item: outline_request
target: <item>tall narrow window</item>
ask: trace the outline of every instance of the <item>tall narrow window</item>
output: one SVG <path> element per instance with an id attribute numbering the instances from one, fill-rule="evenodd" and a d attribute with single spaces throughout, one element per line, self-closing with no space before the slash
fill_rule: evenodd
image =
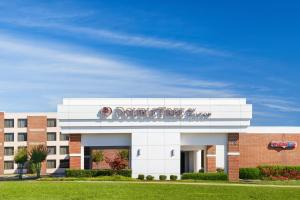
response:
<path id="1" fill-rule="evenodd" d="M 60 133 L 60 141 L 68 141 L 69 139 L 69 135 Z"/>

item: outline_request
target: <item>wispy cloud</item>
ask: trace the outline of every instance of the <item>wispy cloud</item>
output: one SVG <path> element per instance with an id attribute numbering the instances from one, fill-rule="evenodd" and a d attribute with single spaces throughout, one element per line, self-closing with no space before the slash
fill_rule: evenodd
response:
<path id="1" fill-rule="evenodd" d="M 137 47 L 151 48 L 181 51 L 196 54 L 202 54 L 212 56 L 219 56 L 224 57 L 231 56 L 233 53 L 223 50 L 212 48 L 207 45 L 203 45 L 195 44 L 183 41 L 180 41 L 164 38 L 146 36 L 141 34 L 128 33 L 97 27 L 84 27 L 79 25 L 75 25 L 71 22 L 90 16 L 94 13 L 90 11 L 80 12 L 57 13 L 56 10 L 52 10 L 49 8 L 35 6 L 35 7 L 29 6 L 23 7 L 12 7 L 18 11 L 18 15 L 9 14 L 1 17 L 0 22 L 18 26 L 33 28 L 44 28 L 51 32 L 62 33 L 66 34 L 67 33 L 71 36 L 81 36 L 88 37 L 94 40 L 105 42 L 118 45 L 123 45 Z M 6 6 L 1 5 L 5 10 Z"/>
<path id="2" fill-rule="evenodd" d="M 28 95 L 34 95 L 26 98 L 37 99 L 41 99 L 41 95 L 47 93 L 46 98 L 51 100 L 61 98 L 64 96 L 83 97 L 117 97 L 144 97 L 148 96 L 157 97 L 173 97 L 177 96 L 188 97 L 231 97 L 237 94 L 228 88 L 229 83 L 202 79 L 193 79 L 174 73 L 165 74 L 119 57 L 116 57 L 103 54 L 89 54 L 81 52 L 78 47 L 76 53 L 71 47 L 46 43 L 39 43 L 34 40 L 23 40 L 6 35 L 0 34 L 0 57 L 1 63 L 0 67 L 4 77 L 0 82 L 0 91 L 11 94 L 12 93 L 25 94 L 24 98 Z"/>

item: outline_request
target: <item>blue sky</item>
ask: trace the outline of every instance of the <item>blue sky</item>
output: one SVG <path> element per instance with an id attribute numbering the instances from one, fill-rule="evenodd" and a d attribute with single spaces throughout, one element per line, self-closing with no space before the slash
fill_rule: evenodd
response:
<path id="1" fill-rule="evenodd" d="M 9 112 L 38 111 L 55 111 L 57 104 L 61 102 L 63 97 L 245 97 L 254 107 L 253 125 L 300 125 L 300 80 L 300 37 L 300 3 L 294 1 L 154 1 L 74 1 L 0 1 L 0 67 L 1 71 L 0 88 L 0 110 Z"/>

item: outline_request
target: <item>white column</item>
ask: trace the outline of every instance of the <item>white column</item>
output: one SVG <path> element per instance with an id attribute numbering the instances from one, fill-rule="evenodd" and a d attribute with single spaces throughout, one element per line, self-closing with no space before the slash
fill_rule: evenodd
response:
<path id="1" fill-rule="evenodd" d="M 84 147 L 81 143 L 81 157 L 80 155 L 81 159 L 81 169 L 84 169 Z"/>
<path id="2" fill-rule="evenodd" d="M 195 169 L 194 167 L 195 171 L 194 169 L 195 172 L 199 172 L 199 171 L 201 168 L 201 163 L 202 165 L 201 160 L 201 150 L 198 150 L 194 152 L 195 164 Z"/>

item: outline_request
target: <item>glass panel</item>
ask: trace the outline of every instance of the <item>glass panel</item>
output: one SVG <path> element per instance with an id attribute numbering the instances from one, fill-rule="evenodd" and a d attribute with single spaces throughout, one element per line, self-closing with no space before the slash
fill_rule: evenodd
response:
<path id="1" fill-rule="evenodd" d="M 56 119 L 47 119 L 47 126 L 50 127 L 56 127 Z"/>
<path id="2" fill-rule="evenodd" d="M 47 133 L 47 141 L 56 141 L 56 133 L 54 132 L 51 132 Z"/>
<path id="3" fill-rule="evenodd" d="M 5 119 L 5 125 L 4 123 L 5 128 L 13 128 L 14 126 L 14 119 Z"/>
<path id="4" fill-rule="evenodd" d="M 63 134 L 60 133 L 60 141 L 68 141 L 69 139 L 69 135 Z"/>
<path id="5" fill-rule="evenodd" d="M 18 141 L 27 141 L 27 133 L 18 133 Z"/>
<path id="6" fill-rule="evenodd" d="M 4 168 L 5 170 L 14 169 L 14 162 L 12 161 L 5 161 L 4 164 Z"/>
<path id="7" fill-rule="evenodd" d="M 56 160 L 47 160 L 47 168 L 49 169 L 56 168 Z"/>
<path id="8" fill-rule="evenodd" d="M 4 155 L 6 156 L 10 156 L 14 155 L 14 147 L 5 147 L 4 150 Z"/>
<path id="9" fill-rule="evenodd" d="M 47 147 L 48 153 L 48 155 L 55 155 L 56 153 L 56 147 L 54 146 L 49 146 Z"/>
<path id="10" fill-rule="evenodd" d="M 14 140 L 14 133 L 5 133 L 5 137 L 4 141 L 9 142 L 13 142 Z"/>
<path id="11" fill-rule="evenodd" d="M 61 146 L 60 149 L 60 154 L 62 155 L 69 154 L 69 147 L 67 146 Z"/>
<path id="12" fill-rule="evenodd" d="M 18 127 L 21 128 L 27 127 L 27 119 L 18 119 Z"/>
<path id="13" fill-rule="evenodd" d="M 69 168 L 69 159 L 63 159 L 65 160 L 60 160 L 60 163 L 59 168 Z"/>

